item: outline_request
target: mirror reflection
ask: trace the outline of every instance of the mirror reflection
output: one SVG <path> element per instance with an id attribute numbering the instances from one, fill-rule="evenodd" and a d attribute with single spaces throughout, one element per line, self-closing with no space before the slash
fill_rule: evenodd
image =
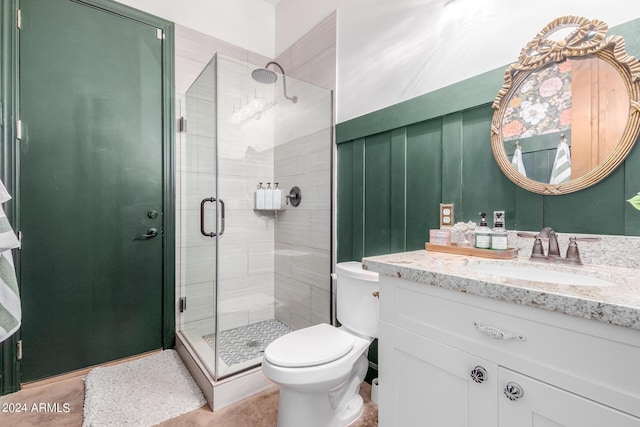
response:
<path id="1" fill-rule="evenodd" d="M 618 144 L 624 132 L 629 112 L 629 97 L 622 77 L 612 65 L 596 56 L 591 55 L 583 58 L 568 59 L 558 63 L 553 63 L 531 73 L 519 86 L 509 98 L 502 125 L 502 136 L 508 158 L 519 173 L 535 181 L 557 184 L 584 176 L 604 161 Z"/>
<path id="2" fill-rule="evenodd" d="M 623 37 L 607 35 L 608 26 L 602 21 L 571 16 L 555 19 L 539 32 L 522 50 L 517 62 L 510 65 L 505 72 L 504 83 L 493 104 L 495 110 L 491 131 L 492 149 L 498 165 L 511 180 L 523 188 L 541 194 L 564 194 L 582 189 L 597 183 L 613 171 L 626 157 L 640 133 L 640 62 L 625 52 Z"/>

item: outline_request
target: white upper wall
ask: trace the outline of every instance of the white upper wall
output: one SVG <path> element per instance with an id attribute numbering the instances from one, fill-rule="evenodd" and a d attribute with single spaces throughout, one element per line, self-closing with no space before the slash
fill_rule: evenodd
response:
<path id="1" fill-rule="evenodd" d="M 303 31 L 303 26 L 311 27 L 334 9 L 338 10 L 337 122 L 342 122 L 432 91 L 516 61 L 523 46 L 529 41 L 550 21 L 564 15 L 576 15 L 605 21 L 610 27 L 640 17 L 640 2 L 625 0 L 533 0 L 329 0 L 320 2 L 313 0 L 280 0 L 276 7 L 276 51 L 280 51 L 297 39 Z"/>
<path id="2" fill-rule="evenodd" d="M 456 0 L 447 4 L 445 0 L 361 0 L 358 5 L 346 0 L 338 13 L 338 33 L 337 119 L 341 122 L 435 90 L 516 61 L 521 49 L 548 23 L 559 16 L 574 15 L 600 19 L 612 26 L 640 16 L 640 2 L 631 3 L 626 0 L 588 0 L 574 1 L 552 0 L 523 1 L 505 0 Z M 366 3 L 368 12 L 362 14 L 362 8 Z"/>
<path id="3" fill-rule="evenodd" d="M 276 57 L 333 11 L 338 10 L 336 110 L 338 123 L 372 112 L 508 64 L 515 61 L 522 47 L 548 23 L 559 16 L 574 15 L 603 20 L 611 27 L 640 17 L 640 1 L 618 0 L 326 0 L 232 0 L 117 0 L 124 3 L 268 57 Z"/>
<path id="4" fill-rule="evenodd" d="M 271 58 L 275 58 L 275 10 L 272 0 L 176 0 L 115 0 L 119 2 L 144 11 L 235 45 Z"/>
<path id="5" fill-rule="evenodd" d="M 276 6 L 275 47 L 276 53 L 275 58 L 279 55 L 335 10 L 339 8 L 339 3 L 345 3 L 345 0 L 278 0 Z M 352 0 L 358 2 L 360 0 Z"/>

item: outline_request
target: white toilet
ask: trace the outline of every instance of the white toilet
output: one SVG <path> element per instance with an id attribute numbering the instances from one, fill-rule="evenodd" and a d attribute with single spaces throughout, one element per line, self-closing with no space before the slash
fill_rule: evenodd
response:
<path id="1" fill-rule="evenodd" d="M 337 318 L 343 326 L 337 327 L 326 324 L 321 324 L 295 331 L 279 338 L 266 347 L 262 367 L 265 376 L 280 386 L 278 427 L 343 427 L 354 421 L 362 414 L 363 402 L 358 390 L 368 369 L 367 353 L 370 344 L 378 334 L 378 273 L 362 270 L 360 262 L 346 262 L 337 264 Z"/>

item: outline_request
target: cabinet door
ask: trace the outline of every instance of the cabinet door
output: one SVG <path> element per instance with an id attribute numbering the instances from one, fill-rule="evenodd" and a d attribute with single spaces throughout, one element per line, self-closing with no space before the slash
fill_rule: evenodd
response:
<path id="1" fill-rule="evenodd" d="M 499 367 L 499 381 L 501 389 L 499 400 L 499 427 L 595 427 L 611 426 L 620 427 L 640 427 L 640 419 L 631 416 L 595 402 L 501 367 Z M 522 391 L 522 395 L 514 400 L 507 398 L 503 391 L 508 384 Z"/>
<path id="2" fill-rule="evenodd" d="M 497 425 L 497 365 L 456 349 L 381 321 L 379 337 L 380 390 L 379 395 L 379 421 L 381 427 L 432 426 L 463 427 L 484 427 Z M 483 368 L 484 374 L 482 380 L 476 375 L 477 382 L 472 379 L 472 371 L 478 366 Z"/>

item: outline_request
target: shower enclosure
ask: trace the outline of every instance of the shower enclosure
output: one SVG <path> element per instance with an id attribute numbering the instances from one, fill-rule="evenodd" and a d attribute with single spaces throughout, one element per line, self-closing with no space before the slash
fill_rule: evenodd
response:
<path id="1" fill-rule="evenodd" d="M 218 381 L 260 365 L 264 348 L 274 339 L 292 330 L 323 322 L 331 322 L 331 198 L 333 151 L 332 92 L 278 73 L 275 82 L 251 78 L 256 66 L 217 54 L 206 67 L 180 102 L 181 124 L 177 163 L 179 240 L 177 267 L 179 294 L 178 340 L 185 346 L 213 380 Z M 255 209 L 255 191 L 259 183 L 274 188 L 276 181 L 282 192 L 282 209 Z M 294 186 L 300 189 L 300 204 L 294 207 L 287 197 Z"/>

